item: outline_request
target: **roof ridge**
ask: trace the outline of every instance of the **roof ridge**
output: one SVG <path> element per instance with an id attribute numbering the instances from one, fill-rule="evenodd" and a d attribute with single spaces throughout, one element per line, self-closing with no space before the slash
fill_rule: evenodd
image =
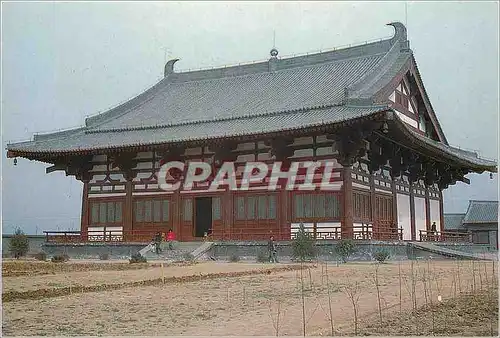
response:
<path id="1" fill-rule="evenodd" d="M 168 82 L 167 85 L 179 84 L 200 83 L 208 82 L 208 81 L 238 78 L 242 78 L 254 76 L 263 73 L 268 73 L 268 71 L 264 71 L 262 72 L 250 73 L 246 74 L 242 74 L 230 76 L 218 77 L 202 79 L 191 79 L 187 81 Z M 302 69 L 315 68 L 319 66 L 326 65 L 330 65 L 335 63 L 348 62 L 364 58 L 385 55 L 386 53 L 383 52 L 374 54 L 366 55 L 361 55 L 349 58 L 328 61 L 320 64 L 316 63 L 317 64 L 302 65 L 294 67 L 292 69 Z M 274 73 L 286 72 L 292 68 L 283 68 L 285 69 L 279 69 L 273 72 Z M 181 73 L 174 73 L 177 74 L 183 74 Z"/>
<path id="2" fill-rule="evenodd" d="M 278 58 L 280 60 L 286 61 L 290 59 L 311 56 L 324 53 L 330 53 L 339 51 L 343 51 L 350 48 L 355 48 L 361 46 L 365 46 L 369 44 L 374 44 L 382 42 L 391 40 L 394 36 L 386 36 L 386 37 L 367 40 L 346 44 L 341 45 L 312 51 L 293 54 L 288 54 Z M 180 69 L 176 74 L 181 74 L 190 72 L 207 71 L 226 68 L 246 66 L 251 65 L 268 63 L 269 59 L 261 59 L 257 60 L 232 64 L 226 64 L 214 66 L 209 66 L 205 67 L 195 68 Z M 178 61 L 181 59 L 173 59 L 168 62 L 175 60 Z"/>
<path id="3" fill-rule="evenodd" d="M 394 61 L 399 56 L 400 52 L 398 44 L 393 44 L 389 51 L 384 55 L 370 71 L 366 73 L 356 81 L 347 88 L 349 93 L 361 95 L 362 90 L 366 87 L 366 84 L 370 82 L 374 82 L 378 79 L 385 74 L 390 66 L 390 61 Z"/>

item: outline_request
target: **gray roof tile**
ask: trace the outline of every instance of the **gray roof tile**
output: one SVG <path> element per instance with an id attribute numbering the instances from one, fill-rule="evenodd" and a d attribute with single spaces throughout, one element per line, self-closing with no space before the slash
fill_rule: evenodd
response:
<path id="1" fill-rule="evenodd" d="M 131 146 L 150 145 L 182 141 L 188 141 L 220 138 L 228 136 L 235 136 L 277 132 L 285 130 L 291 130 L 318 125 L 329 124 L 370 115 L 388 108 L 383 106 L 363 108 L 355 108 L 344 106 L 329 107 L 290 113 L 269 114 L 257 117 L 236 118 L 198 123 L 190 123 L 154 128 L 127 130 L 102 133 L 88 133 L 83 128 L 64 132 L 57 135 L 50 134 L 37 136 L 36 140 L 17 144 L 15 146 L 16 151 L 25 152 L 41 152 L 48 153 L 92 150 Z"/>
<path id="2" fill-rule="evenodd" d="M 469 206 L 464 218 L 463 223 L 467 225 L 467 224 L 490 223 L 498 223 L 498 208 L 499 206 L 498 201 L 484 201 L 472 200 L 469 202 Z"/>
<path id="3" fill-rule="evenodd" d="M 348 87 L 352 82 L 370 70 L 382 59 L 383 55 L 379 54 L 351 59 L 341 60 L 319 65 L 291 68 L 274 72 L 262 72 L 249 75 L 185 82 L 164 82 L 157 94 L 126 113 L 98 125 L 89 127 L 95 130 L 108 130 L 149 126 L 167 125 L 223 118 L 233 118 L 317 107 L 321 106 L 341 104 L 344 99 L 344 88 Z"/>
<path id="4" fill-rule="evenodd" d="M 463 219 L 465 215 L 464 213 L 458 213 L 446 214 L 445 212 L 444 217 L 444 229 L 447 230 L 465 230 L 462 223 Z"/>

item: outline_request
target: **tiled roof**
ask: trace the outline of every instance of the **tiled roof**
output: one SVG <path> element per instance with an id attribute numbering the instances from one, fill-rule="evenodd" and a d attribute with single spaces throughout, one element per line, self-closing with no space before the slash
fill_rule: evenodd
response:
<path id="1" fill-rule="evenodd" d="M 469 224 L 492 223 L 498 223 L 498 208 L 499 206 L 498 201 L 485 201 L 471 200 L 463 221 L 465 225 Z"/>
<path id="2" fill-rule="evenodd" d="M 475 166 L 480 166 L 486 170 L 490 170 L 496 172 L 497 162 L 485 159 L 480 158 L 477 153 L 470 151 L 464 150 L 435 141 L 425 136 L 418 133 L 409 127 L 401 121 L 400 125 L 410 134 L 412 138 L 414 138 L 419 141 L 417 144 L 430 148 L 446 156 L 449 156 L 450 159 L 454 158 L 458 158 L 465 164 Z M 396 114 L 394 116 L 399 119 Z"/>
<path id="3" fill-rule="evenodd" d="M 458 213 L 446 214 L 445 212 L 444 217 L 444 229 L 447 230 L 464 230 L 464 228 L 462 222 L 465 215 L 464 213 Z"/>
<path id="4" fill-rule="evenodd" d="M 237 136 L 276 132 L 333 123 L 358 118 L 372 114 L 378 111 L 385 111 L 387 107 L 354 108 L 343 106 L 338 106 L 308 110 L 304 111 L 262 115 L 258 117 L 231 118 L 199 123 L 188 123 L 169 126 L 108 132 L 86 133 L 84 129 L 71 130 L 55 135 L 38 135 L 34 141 L 16 144 L 16 150 L 22 152 L 46 152 L 50 153 L 107 149 L 128 146 L 152 145 L 172 142 L 201 140 Z"/>
<path id="5" fill-rule="evenodd" d="M 351 82 L 372 69 L 382 59 L 383 53 L 325 63 L 318 65 L 297 67 L 271 72 L 267 71 L 248 75 L 218 78 L 195 81 L 164 81 L 158 89 L 158 93 L 127 112 L 101 123 L 89 123 L 88 128 L 94 131 L 100 130 L 131 129 L 147 126 L 159 126 L 229 118 L 235 118 L 290 111 L 342 104 L 344 97 L 344 90 Z"/>
<path id="6" fill-rule="evenodd" d="M 62 132 L 35 136 L 34 140 L 7 145 L 7 149 L 16 156 L 50 154 L 100 150 L 129 147 L 262 134 L 342 122 L 370 115 L 388 109 L 384 102 L 378 102 L 373 95 L 391 82 L 394 77 L 412 58 L 405 27 L 399 23 L 393 23 L 395 34 L 393 38 L 333 51 L 283 59 L 270 58 L 269 62 L 200 71 L 177 73 L 172 70 L 176 60 L 169 61 L 165 67 L 165 78 L 140 95 L 106 112 L 87 119 L 84 127 Z M 414 133 L 409 133 L 410 141 L 418 142 L 446 155 L 449 160 L 464 159 L 469 166 L 495 166 L 494 162 L 481 160 L 475 156 L 433 141 Z"/>

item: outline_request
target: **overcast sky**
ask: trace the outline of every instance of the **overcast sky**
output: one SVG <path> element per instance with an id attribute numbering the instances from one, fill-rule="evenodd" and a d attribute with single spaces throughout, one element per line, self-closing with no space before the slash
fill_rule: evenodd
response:
<path id="1" fill-rule="evenodd" d="M 393 28 L 385 25 L 395 20 L 407 24 L 410 46 L 414 52 L 427 92 L 450 144 L 477 151 L 486 158 L 498 159 L 498 4 L 493 2 L 444 3 L 408 3 L 406 19 L 404 2 L 372 3 L 323 2 L 287 3 L 231 3 L 4 3 L 2 7 L 2 141 L 4 150 L 7 142 L 30 139 L 35 132 L 45 132 L 81 126 L 86 116 L 97 114 L 136 95 L 162 78 L 166 49 L 169 58 L 180 58 L 176 70 L 225 65 L 256 60 L 268 59 L 275 30 L 276 46 L 282 56 L 304 53 L 393 36 Z M 79 229 L 81 206 L 82 183 L 60 172 L 45 174 L 46 164 L 19 159 L 16 167 L 4 151 L 2 156 L 3 232 L 10 234 L 17 225 L 28 233 L 70 228 Z M 469 175 L 471 186 L 459 183 L 445 192 L 445 212 L 465 212 L 469 199 L 498 200 L 498 183 L 497 174 L 492 181 L 485 175 Z"/>

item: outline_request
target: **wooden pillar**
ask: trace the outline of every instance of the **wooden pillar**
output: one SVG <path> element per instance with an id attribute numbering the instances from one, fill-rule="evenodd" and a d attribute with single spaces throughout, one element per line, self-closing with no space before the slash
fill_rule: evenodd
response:
<path id="1" fill-rule="evenodd" d="M 348 238 L 353 238 L 353 205 L 352 182 L 352 175 L 351 177 L 352 168 L 349 166 L 343 166 L 343 170 L 342 174 L 343 176 L 342 195 L 343 203 L 342 226 L 342 236 Z"/>
<path id="2" fill-rule="evenodd" d="M 88 195 L 89 189 L 88 184 L 89 186 L 89 180 L 83 180 L 82 206 L 81 217 L 81 233 L 84 238 L 88 237 L 87 236 L 88 227 L 90 223 L 89 220 L 89 202 Z"/>
<path id="3" fill-rule="evenodd" d="M 374 184 L 375 176 L 373 172 L 370 176 L 370 203 L 371 209 L 372 229 L 372 235 L 374 235 L 376 239 L 377 237 L 376 233 L 378 230 L 378 215 L 376 207 L 376 205 L 375 182 Z"/>
<path id="4" fill-rule="evenodd" d="M 182 241 L 182 231 L 181 212 L 182 208 L 180 194 L 180 188 L 174 190 L 172 196 L 171 209 L 172 217 L 172 226 L 174 233 L 176 233 L 179 241 Z"/>
<path id="5" fill-rule="evenodd" d="M 229 240 L 233 239 L 232 230 L 232 226 L 234 218 L 234 213 L 233 198 L 234 200 L 233 194 L 229 186 L 226 186 L 225 190 L 223 194 L 224 198 L 224 215 L 223 219 L 224 235 L 225 239 Z"/>
<path id="6" fill-rule="evenodd" d="M 440 217 L 440 227 L 439 231 L 441 232 L 444 231 L 444 226 L 445 226 L 444 222 L 444 218 L 443 201 L 443 196 L 442 191 L 443 190 L 439 189 L 439 199 Z"/>
<path id="7" fill-rule="evenodd" d="M 396 232 L 398 235 L 399 233 L 398 212 L 397 201 L 397 196 L 396 181 L 393 177 L 391 184 L 392 189 L 393 205 L 392 211 L 393 211 L 392 215 L 393 221 L 393 225 L 395 226 Z"/>
<path id="8" fill-rule="evenodd" d="M 132 182 L 133 178 L 128 175 L 125 175 L 126 180 L 125 189 L 126 194 L 125 197 L 125 204 L 123 222 L 123 230 L 124 234 L 129 233 L 130 235 L 130 231 L 133 230 L 133 201 L 132 196 L 133 184 Z"/>
<path id="9" fill-rule="evenodd" d="M 414 186 L 412 182 L 410 182 L 410 213 L 411 235 L 411 239 L 412 241 L 419 240 L 419 234 L 416 234 L 416 227 L 415 206 L 415 198 L 413 188 Z"/>
<path id="10" fill-rule="evenodd" d="M 279 235 L 279 240 L 284 240 L 285 235 L 288 233 L 288 212 L 290 208 L 289 205 L 288 195 L 288 191 L 286 190 L 286 186 L 281 186 L 279 195 L 280 203 L 276 205 L 276 208 L 279 208 L 279 232 L 278 237 Z"/>
<path id="11" fill-rule="evenodd" d="M 426 229 L 428 232 L 431 228 L 431 222 L 430 203 L 429 190 L 427 186 L 425 189 L 425 205 L 426 223 Z"/>

